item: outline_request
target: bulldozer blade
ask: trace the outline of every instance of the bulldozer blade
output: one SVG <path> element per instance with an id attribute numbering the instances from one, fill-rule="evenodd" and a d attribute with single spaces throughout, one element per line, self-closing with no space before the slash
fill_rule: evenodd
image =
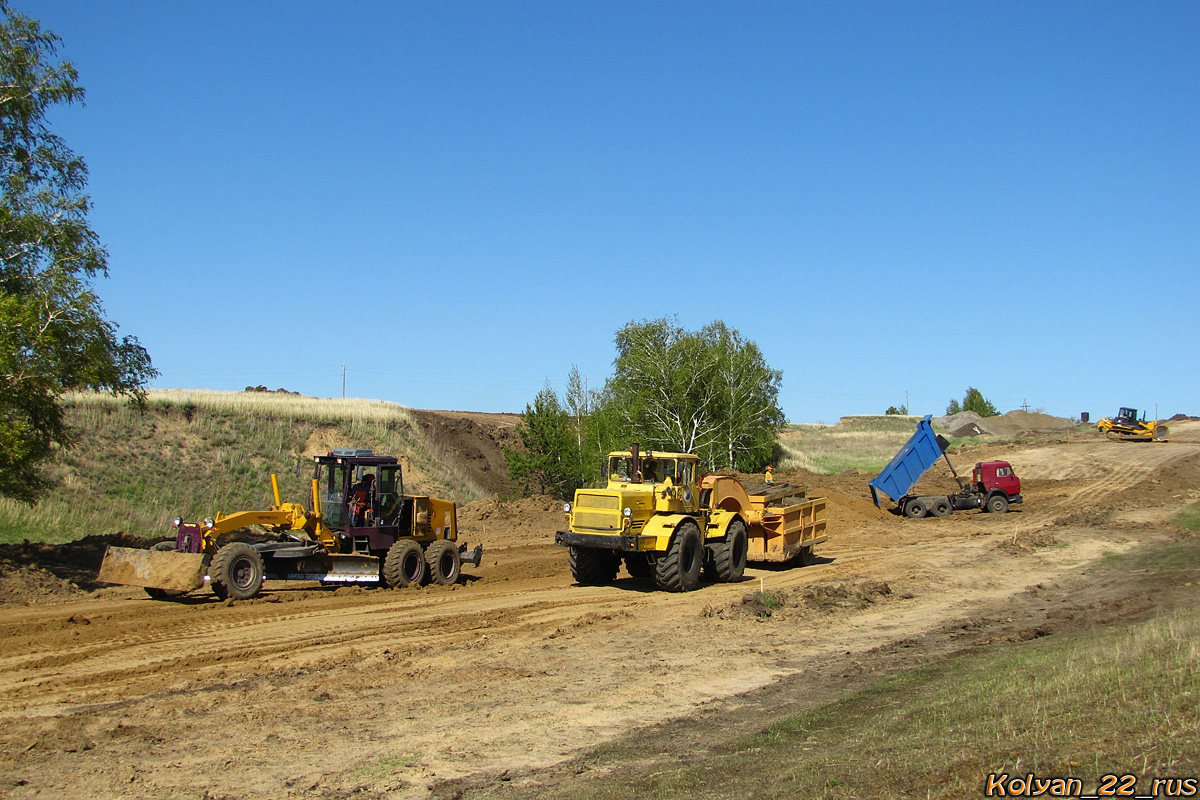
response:
<path id="1" fill-rule="evenodd" d="M 106 551 L 98 576 L 99 581 L 116 584 L 176 591 L 190 591 L 201 587 L 204 582 L 205 567 L 202 554 L 184 553 L 173 551 L 159 551 L 109 546 Z"/>

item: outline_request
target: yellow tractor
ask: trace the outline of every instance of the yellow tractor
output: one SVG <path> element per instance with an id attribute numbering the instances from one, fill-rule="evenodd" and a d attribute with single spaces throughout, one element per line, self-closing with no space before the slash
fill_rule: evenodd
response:
<path id="1" fill-rule="evenodd" d="M 274 505 L 265 510 L 220 514 L 196 524 L 174 519 L 175 540 L 161 542 L 150 549 L 108 547 L 97 579 L 103 582 L 144 587 L 154 599 L 171 599 L 208 584 L 221 599 L 247 599 L 259 594 L 264 580 L 308 580 L 331 584 L 362 583 L 401 587 L 429 581 L 441 584 L 457 583 L 463 563 L 481 564 L 482 545 L 468 555 L 465 544 L 457 544 L 456 504 L 433 497 L 404 495 L 401 466 L 395 457 L 375 456 L 369 450 L 341 449 L 316 458 L 311 488 L 312 510 L 281 500 L 276 476 L 271 476 Z"/>
<path id="2" fill-rule="evenodd" d="M 678 592 L 698 589 L 702 573 L 715 582 L 735 582 L 741 580 L 748 561 L 812 561 L 812 547 L 826 540 L 826 506 L 824 498 L 806 498 L 804 489 L 779 483 L 749 490 L 733 477 L 721 475 L 701 476 L 699 457 L 693 454 L 641 451 L 636 444 L 627 451 L 609 453 L 606 462 L 607 485 L 602 489 L 580 489 L 564 508 L 569 530 L 556 532 L 556 544 L 567 547 L 572 575 L 580 585 L 608 584 L 615 580 L 622 562 L 634 578 L 653 578 L 659 589 Z"/>
<path id="3" fill-rule="evenodd" d="M 1144 412 L 1140 420 L 1136 409 L 1121 407 L 1116 417 L 1105 417 L 1097 422 L 1097 428 L 1110 439 L 1118 441 L 1167 441 L 1168 433 L 1168 428 L 1162 421 L 1147 421 Z"/>

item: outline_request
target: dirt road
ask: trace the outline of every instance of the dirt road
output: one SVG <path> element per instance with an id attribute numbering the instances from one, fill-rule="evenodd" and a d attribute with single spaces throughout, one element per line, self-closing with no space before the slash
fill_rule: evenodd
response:
<path id="1" fill-rule="evenodd" d="M 563 517 L 552 502 L 478 503 L 461 512 L 462 535 L 485 545 L 485 562 L 463 586 L 403 590 L 292 588 L 278 583 L 253 602 L 222 603 L 207 594 L 178 603 L 153 602 L 135 590 L 109 588 L 69 602 L 0 606 L 0 796 L 121 798 L 430 797 L 456 779 L 482 780 L 552 764 L 652 723 L 751 702 L 751 691 L 797 677 L 832 654 L 856 659 L 955 621 L 965 621 L 1029 589 L 1061 582 L 1101 555 L 1177 534 L 1163 520 L 1200 496 L 1200 423 L 1180 423 L 1170 444 L 1067 441 L 1004 452 L 1023 479 L 1027 503 L 1006 515 L 963 513 L 943 519 L 909 520 L 876 510 L 869 502 L 864 478 L 794 476 L 830 498 L 830 536 L 813 567 L 749 569 L 747 581 L 677 596 L 656 592 L 646 583 L 622 576 L 612 587 L 573 586 L 563 551 L 551 543 Z M 772 614 L 743 597 L 762 587 L 784 600 Z"/>

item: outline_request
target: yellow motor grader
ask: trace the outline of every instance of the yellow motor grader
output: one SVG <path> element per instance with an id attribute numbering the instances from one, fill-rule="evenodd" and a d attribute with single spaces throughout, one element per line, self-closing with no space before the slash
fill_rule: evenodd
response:
<path id="1" fill-rule="evenodd" d="M 265 510 L 220 514 L 196 524 L 174 519 L 175 540 L 160 542 L 150 549 L 108 547 L 97 578 L 102 582 L 144 587 L 154 599 L 171 599 L 202 587 L 206 581 L 221 599 L 247 599 L 259 594 L 264 580 L 310 580 L 330 584 L 363 583 L 402 587 L 429 581 L 441 584 L 457 583 L 463 563 L 481 564 L 482 545 L 468 555 L 466 544 L 457 543 L 456 505 L 450 500 L 404 494 L 401 467 L 396 458 L 373 455 L 369 450 L 339 449 L 315 458 L 311 512 L 299 504 L 282 502 L 275 474 L 271 476 L 274 505 Z M 263 532 L 245 532 L 253 526 Z"/>
<path id="2" fill-rule="evenodd" d="M 1097 422 L 1097 428 L 1110 439 L 1120 441 L 1166 441 L 1168 436 L 1168 428 L 1162 421 L 1147 421 L 1144 412 L 1140 420 L 1136 409 L 1121 407 L 1116 417 L 1105 417 Z"/>

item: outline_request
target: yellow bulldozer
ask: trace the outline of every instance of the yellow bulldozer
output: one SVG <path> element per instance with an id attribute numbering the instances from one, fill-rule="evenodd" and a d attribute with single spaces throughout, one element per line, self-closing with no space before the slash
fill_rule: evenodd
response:
<path id="1" fill-rule="evenodd" d="M 658 589 L 680 592 L 698 589 L 702 574 L 717 582 L 741 581 L 748 561 L 811 563 L 814 546 L 826 540 L 826 504 L 824 498 L 807 498 L 803 488 L 777 484 L 749 489 L 732 476 L 701 474 L 699 457 L 693 454 L 641 451 L 637 444 L 626 451 L 611 452 L 606 460 L 607 485 L 602 489 L 580 489 L 564 508 L 569 530 L 556 532 L 556 544 L 568 548 L 572 575 L 580 585 L 608 584 L 614 581 L 623 562 L 631 577 L 653 578 Z"/>
<path id="2" fill-rule="evenodd" d="M 1144 412 L 1139 420 L 1137 409 L 1121 407 L 1116 417 L 1107 417 L 1100 419 L 1097 423 L 1098 430 L 1105 434 L 1107 438 L 1118 441 L 1167 441 L 1169 431 L 1167 426 L 1161 421 L 1147 421 Z"/>
<path id="3" fill-rule="evenodd" d="M 282 502 L 275 474 L 271 478 L 274 505 L 265 510 L 218 514 L 199 523 L 188 523 L 177 517 L 174 522 L 175 540 L 161 542 L 148 549 L 108 547 L 97 579 L 104 582 L 144 587 L 153 599 L 171 599 L 201 588 L 206 582 L 220 599 L 247 599 L 258 595 L 265 579 L 319 581 L 326 584 L 377 584 L 398 588 L 430 581 L 446 585 L 459 581 L 462 563 L 481 564 L 482 545 L 470 553 L 457 540 L 456 504 L 449 500 L 404 494 L 402 468 L 395 457 L 373 455 L 368 449 L 339 449 L 314 459 L 314 476 L 311 483 L 311 512 L 300 504 Z"/>

